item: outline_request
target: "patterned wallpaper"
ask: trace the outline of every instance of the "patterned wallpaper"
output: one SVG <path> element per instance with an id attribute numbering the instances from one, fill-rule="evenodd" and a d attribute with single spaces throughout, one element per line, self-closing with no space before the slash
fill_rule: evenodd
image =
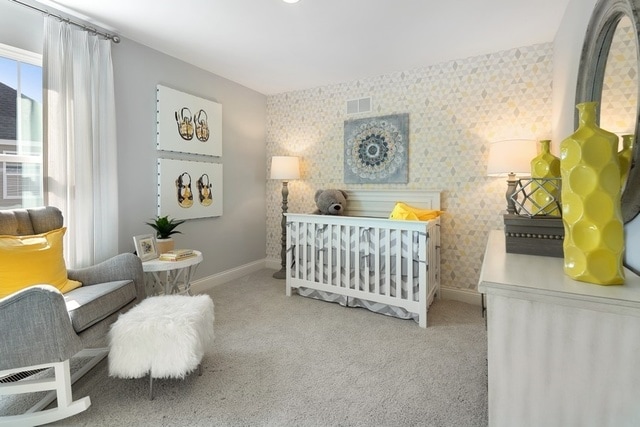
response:
<path id="1" fill-rule="evenodd" d="M 380 184 L 344 185 L 343 176 L 344 120 L 400 113 L 409 113 L 409 184 L 384 185 L 384 188 L 437 189 L 442 190 L 442 207 L 445 211 L 442 220 L 442 286 L 451 288 L 476 289 L 488 231 L 502 226 L 502 214 L 505 208 L 506 179 L 486 177 L 486 166 L 489 142 L 507 139 L 549 139 L 551 134 L 552 63 L 553 44 L 547 43 L 508 50 L 344 83 L 269 96 L 267 100 L 267 157 L 274 155 L 296 155 L 302 158 L 302 179 L 289 183 L 289 212 L 311 212 L 315 208 L 313 196 L 318 188 L 382 188 Z M 267 179 L 267 258 L 280 260 L 280 245 L 281 183 Z M 372 112 L 346 115 L 346 100 L 372 97 Z"/>

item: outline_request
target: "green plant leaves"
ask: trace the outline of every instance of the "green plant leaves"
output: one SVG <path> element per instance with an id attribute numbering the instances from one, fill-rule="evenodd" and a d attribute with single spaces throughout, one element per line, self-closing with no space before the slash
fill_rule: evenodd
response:
<path id="1" fill-rule="evenodd" d="M 183 234 L 175 228 L 185 222 L 185 220 L 181 220 L 171 219 L 167 216 L 159 216 L 152 222 L 147 222 L 146 224 L 152 227 L 156 232 L 156 237 L 159 239 L 165 239 L 169 237 L 174 234 Z"/>

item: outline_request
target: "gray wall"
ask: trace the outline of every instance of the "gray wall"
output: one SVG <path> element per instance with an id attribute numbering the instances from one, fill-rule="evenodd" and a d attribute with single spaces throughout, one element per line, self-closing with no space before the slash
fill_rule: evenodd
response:
<path id="1" fill-rule="evenodd" d="M 43 18 L 41 14 L 30 10 L 23 6 L 18 5 L 12 2 L 6 1 L 0 3 L 0 43 L 37 53 L 42 53 Z"/>
<path id="2" fill-rule="evenodd" d="M 175 237 L 177 246 L 199 249 L 204 253 L 205 261 L 197 270 L 196 278 L 205 277 L 265 258 L 266 250 L 265 166 L 266 162 L 265 138 L 266 96 L 252 90 L 124 38 L 121 43 L 112 47 L 114 70 L 117 123 L 120 226 L 118 232 L 121 251 L 133 251 L 132 235 L 152 233 L 152 229 L 144 224 L 155 216 L 157 211 L 156 132 L 156 85 L 161 84 L 221 103 L 223 110 L 223 156 L 213 161 L 223 163 L 224 175 L 224 211 L 222 217 L 190 220 L 181 226 L 182 234 Z M 0 43 L 6 44 L 41 53 L 43 18 L 40 14 L 9 2 L 0 2 Z"/>
<path id="3" fill-rule="evenodd" d="M 562 20 L 554 41 L 553 107 L 552 116 L 555 123 L 552 123 L 554 148 L 557 150 L 561 141 L 574 132 L 575 100 L 578 70 L 585 35 L 592 12 L 597 0 L 570 0 Z"/>
<path id="4" fill-rule="evenodd" d="M 149 233 L 151 229 L 143 223 L 155 216 L 157 210 L 156 85 L 160 84 L 218 102 L 222 104 L 223 156 L 213 161 L 223 163 L 223 216 L 216 218 L 193 219 L 179 227 L 182 233 L 174 237 L 177 246 L 194 248 L 203 251 L 206 261 L 198 270 L 198 276 L 209 276 L 266 257 L 265 160 L 266 96 L 129 40 L 125 39 L 112 48 L 113 55 L 118 136 L 119 199 L 121 216 L 120 235 L 120 250 L 133 250 L 132 235 Z"/>

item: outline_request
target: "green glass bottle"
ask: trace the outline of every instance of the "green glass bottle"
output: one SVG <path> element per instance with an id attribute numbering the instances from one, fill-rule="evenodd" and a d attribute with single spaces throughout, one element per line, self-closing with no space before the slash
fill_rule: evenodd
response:
<path id="1" fill-rule="evenodd" d="M 564 273 L 575 280 L 604 285 L 622 284 L 624 280 L 623 262 L 624 240 L 624 232 L 621 211 L 620 167 L 617 153 L 618 137 L 614 134 L 598 127 L 595 121 L 597 102 L 587 102 L 576 105 L 579 111 L 579 128 L 561 143 L 560 149 L 562 188 L 561 192 L 562 208 L 562 216 L 565 233 L 563 244 L 564 256 Z"/>
<path id="2" fill-rule="evenodd" d="M 532 183 L 532 198 L 538 211 L 531 212 L 535 215 L 549 215 L 560 216 L 559 203 L 560 198 L 559 179 L 561 175 L 560 170 L 560 159 L 550 152 L 550 140 L 540 140 L 541 149 L 540 154 L 531 160 L 531 176 L 534 180 Z M 551 180 L 547 182 L 543 181 L 537 183 L 534 179 Z"/>

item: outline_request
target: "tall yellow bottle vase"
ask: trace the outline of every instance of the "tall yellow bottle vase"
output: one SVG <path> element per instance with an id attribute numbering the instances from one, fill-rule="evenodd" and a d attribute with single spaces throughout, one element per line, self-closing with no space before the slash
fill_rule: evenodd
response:
<path id="1" fill-rule="evenodd" d="M 538 211 L 533 212 L 534 215 L 551 215 L 560 216 L 559 204 L 560 196 L 559 184 L 558 180 L 561 176 L 560 169 L 560 159 L 550 152 L 550 140 L 540 140 L 540 153 L 535 158 L 531 160 L 531 176 L 534 180 L 532 183 L 532 198 Z M 553 181 L 538 183 L 534 179 L 553 179 Z"/>
<path id="2" fill-rule="evenodd" d="M 604 285 L 622 284 L 624 280 L 623 265 L 624 235 L 620 203 L 621 192 L 620 185 L 620 168 L 617 153 L 618 136 L 600 128 L 595 124 L 597 102 L 587 102 L 576 105 L 579 112 L 579 128 L 561 143 L 560 149 L 562 188 L 561 192 L 563 221 L 565 233 L 563 244 L 564 256 L 564 273 L 575 280 Z"/>
<path id="3" fill-rule="evenodd" d="M 635 139 L 635 135 L 631 134 L 622 135 L 622 141 L 623 147 L 618 153 L 618 157 L 620 165 L 621 177 L 621 188 L 624 189 L 627 179 L 632 159 L 632 151 Z"/>

